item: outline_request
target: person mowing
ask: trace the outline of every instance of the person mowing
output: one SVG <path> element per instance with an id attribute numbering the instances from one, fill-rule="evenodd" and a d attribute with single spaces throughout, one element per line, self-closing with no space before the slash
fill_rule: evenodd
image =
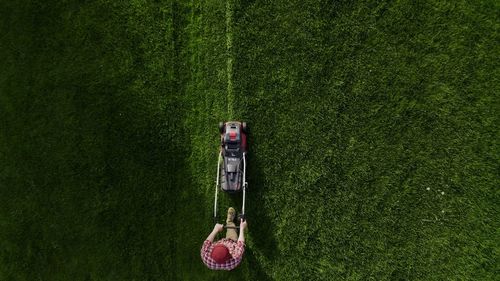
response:
<path id="1" fill-rule="evenodd" d="M 204 264 L 209 268 L 215 270 L 232 270 L 240 264 L 245 248 L 245 242 L 244 233 L 247 226 L 247 222 L 241 219 L 239 238 L 235 228 L 227 228 L 226 237 L 217 241 L 218 242 L 213 243 L 214 239 L 219 232 L 223 231 L 224 227 L 223 224 L 216 224 L 209 236 L 205 240 L 201 249 L 201 257 Z M 236 227 L 234 220 L 236 212 L 234 208 L 230 207 L 227 214 L 226 225 L 229 227 Z"/>

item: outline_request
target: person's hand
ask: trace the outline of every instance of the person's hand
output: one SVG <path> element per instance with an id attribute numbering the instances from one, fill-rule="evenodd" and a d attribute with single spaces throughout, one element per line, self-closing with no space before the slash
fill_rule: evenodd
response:
<path id="1" fill-rule="evenodd" d="M 224 227 L 224 225 L 222 224 L 217 223 L 214 227 L 213 232 L 217 233 L 223 231 Z"/>
<path id="2" fill-rule="evenodd" d="M 240 225 L 240 230 L 243 231 L 246 229 L 247 229 L 247 221 L 242 219 L 241 218 Z"/>

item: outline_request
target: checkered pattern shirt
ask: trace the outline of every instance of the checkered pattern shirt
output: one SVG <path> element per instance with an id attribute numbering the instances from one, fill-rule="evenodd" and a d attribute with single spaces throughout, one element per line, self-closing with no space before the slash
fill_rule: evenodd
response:
<path id="1" fill-rule="evenodd" d="M 215 270 L 231 270 L 240 264 L 244 252 L 245 246 L 244 242 L 240 241 L 236 242 L 231 239 L 224 238 L 214 243 L 210 242 L 210 241 L 206 239 L 201 249 L 201 257 L 205 265 L 209 268 Z M 211 256 L 212 251 L 215 246 L 221 244 L 227 247 L 231 256 L 231 258 L 222 264 L 218 264 Z"/>

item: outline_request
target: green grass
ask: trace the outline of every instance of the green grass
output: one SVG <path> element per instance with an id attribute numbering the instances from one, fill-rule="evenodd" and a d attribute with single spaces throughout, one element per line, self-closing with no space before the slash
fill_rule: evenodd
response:
<path id="1" fill-rule="evenodd" d="M 0 250 L 0 280 L 494 280 L 499 273 L 499 115 L 499 4 L 495 1 L 444 1 L 437 3 L 416 1 L 138 1 L 20 1 L 0 1 Z M 245 119 L 250 125 L 249 186 L 247 206 L 249 229 L 244 262 L 233 272 L 214 272 L 204 268 L 199 256 L 200 245 L 211 230 L 217 145 L 217 122 L 229 119 Z M 230 205 L 241 206 L 241 200 L 222 194 L 220 212 Z"/>

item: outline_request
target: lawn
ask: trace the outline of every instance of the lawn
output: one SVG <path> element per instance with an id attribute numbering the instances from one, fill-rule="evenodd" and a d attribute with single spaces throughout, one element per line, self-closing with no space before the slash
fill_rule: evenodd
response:
<path id="1" fill-rule="evenodd" d="M 499 273 L 499 207 L 500 193 L 499 105 L 500 9 L 499 1 L 235 1 L 73 1 L 4 1 L 0 1 L 0 252 L 0 280 L 494 280 Z M 231 272 L 213 272 L 204 267 L 198 254 L 202 243 L 211 230 L 218 141 L 217 122 L 231 119 L 244 119 L 250 126 L 249 187 L 247 210 L 249 228 L 245 257 L 240 267 Z M 241 199 L 222 194 L 219 210 L 222 214 L 229 205 L 241 207 Z"/>

